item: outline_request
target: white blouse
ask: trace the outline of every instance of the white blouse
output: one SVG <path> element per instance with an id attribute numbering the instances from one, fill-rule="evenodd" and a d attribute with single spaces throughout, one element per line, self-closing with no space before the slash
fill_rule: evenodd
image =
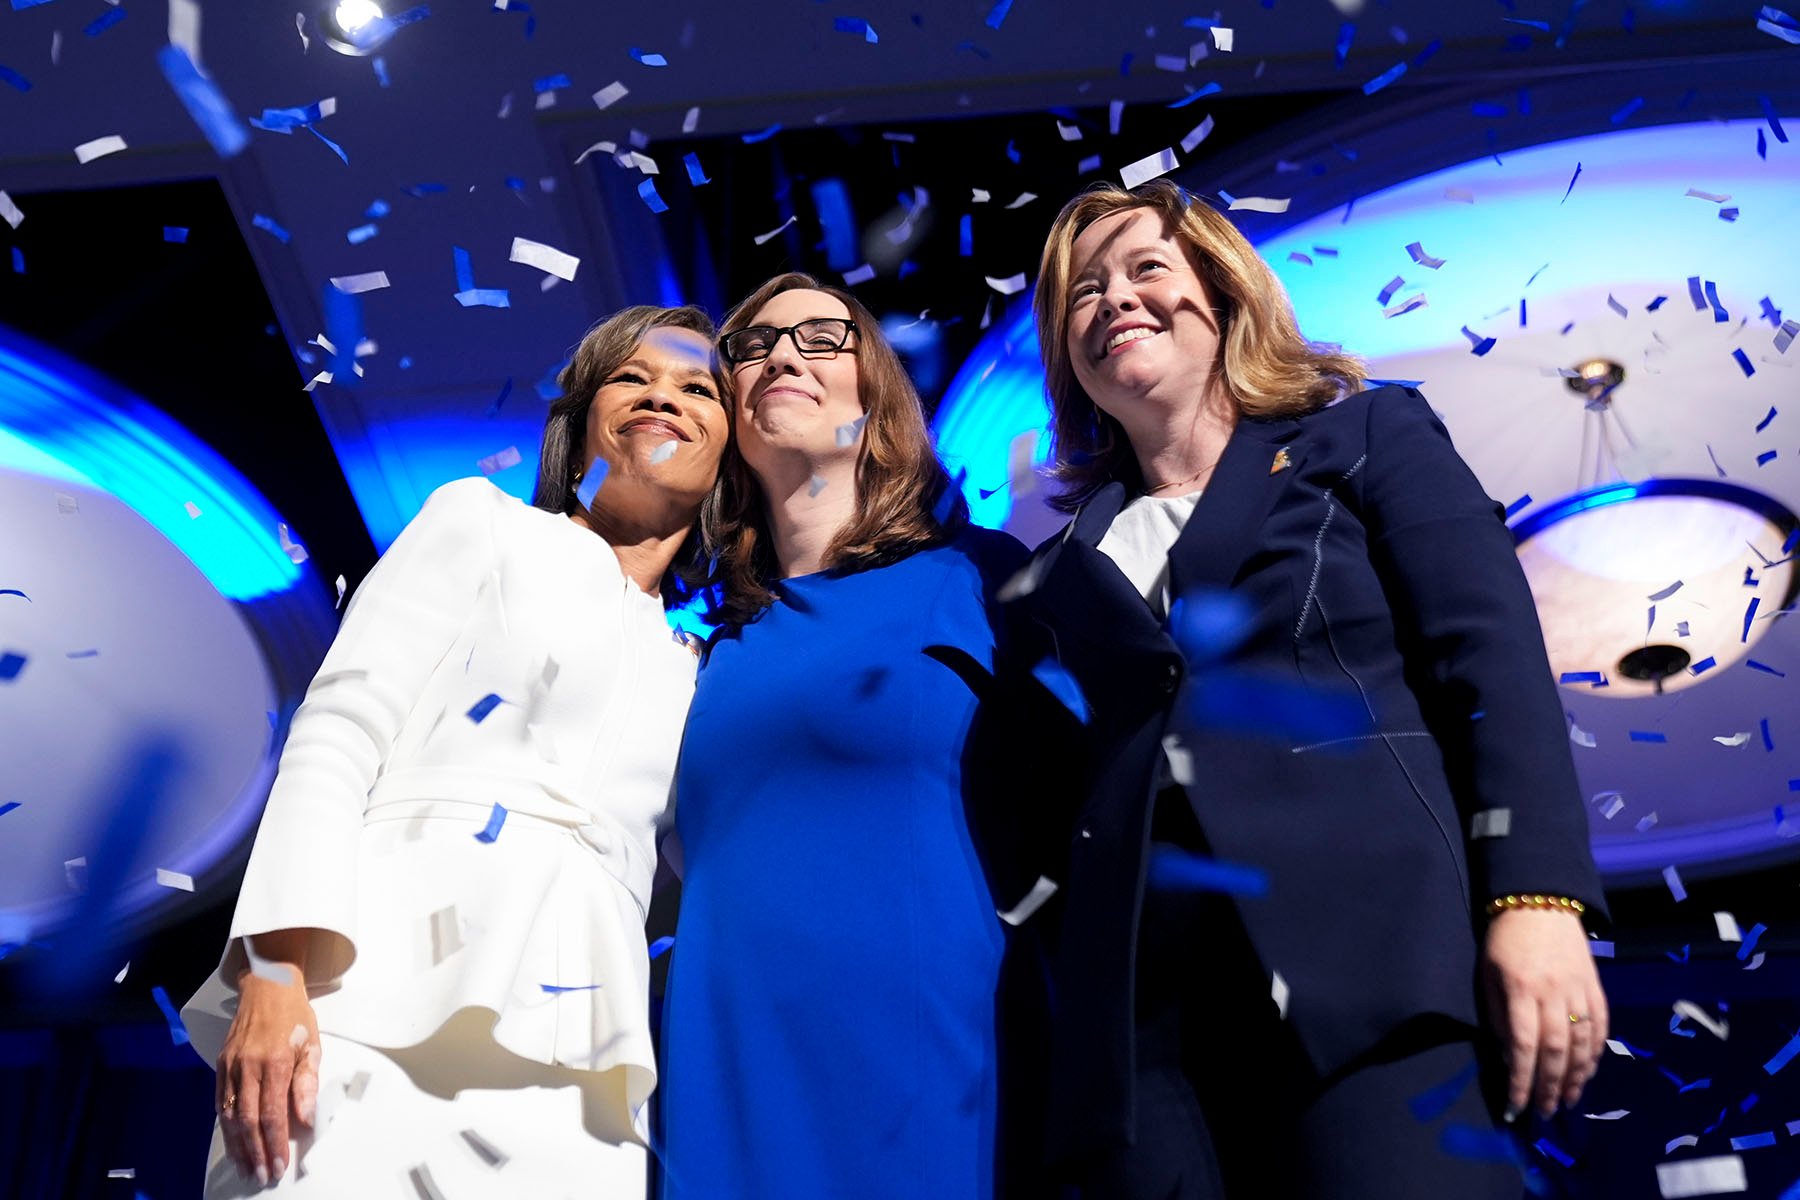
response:
<path id="1" fill-rule="evenodd" d="M 235 1009 L 247 935 L 311 927 L 307 978 L 320 1029 L 380 1048 L 418 1044 L 462 1008 L 491 1010 L 495 1044 L 525 1059 L 594 1071 L 626 1066 L 628 1103 L 635 1112 L 656 1081 L 648 1023 L 648 961 L 643 930 L 655 863 L 655 835 L 668 807 L 685 714 L 693 693 L 697 658 L 667 625 L 661 603 L 628 580 L 607 543 L 563 516 L 529 507 L 480 479 L 464 479 L 438 489 L 361 585 L 291 727 L 246 873 L 220 969 L 184 1011 L 194 1045 L 210 1061 L 216 1058 Z M 506 810 L 496 836 L 486 837 L 497 804 Z"/>
<path id="2" fill-rule="evenodd" d="M 1170 604 L 1168 555 L 1194 511 L 1202 493 L 1197 491 L 1186 495 L 1168 498 L 1140 496 L 1126 504 L 1114 519 L 1096 548 L 1111 558 L 1160 619 L 1166 617 Z"/>

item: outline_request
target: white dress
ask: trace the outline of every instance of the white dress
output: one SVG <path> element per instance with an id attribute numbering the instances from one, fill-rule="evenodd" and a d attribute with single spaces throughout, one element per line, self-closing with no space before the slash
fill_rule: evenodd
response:
<path id="1" fill-rule="evenodd" d="M 360 587 L 292 725 L 248 867 L 220 969 L 182 1011 L 197 1052 L 214 1062 L 235 1009 L 246 935 L 312 927 L 307 979 L 323 1040 L 317 1132 L 296 1140 L 281 1188 L 309 1196 L 643 1196 L 646 1170 L 642 1108 L 655 1083 L 643 924 L 697 659 L 667 626 L 661 604 L 626 578 L 608 544 L 563 516 L 527 507 L 480 479 L 439 488 Z M 208 1196 L 258 1193 L 235 1175 L 215 1128 Z M 498 804 L 506 810 L 497 837 L 484 838 Z"/>

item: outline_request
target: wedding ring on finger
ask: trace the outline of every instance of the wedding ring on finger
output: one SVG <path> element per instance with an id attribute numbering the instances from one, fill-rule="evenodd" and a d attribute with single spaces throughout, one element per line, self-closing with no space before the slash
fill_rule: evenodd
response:
<path id="1" fill-rule="evenodd" d="M 1568 1014 L 1569 1021 L 1573 1024 L 1578 1024 L 1584 1021 L 1592 1021 L 1591 1014 L 1585 1013 L 1574 1013 L 1572 1012 Z"/>
<path id="2" fill-rule="evenodd" d="M 234 1115 L 234 1111 L 237 1103 L 237 1097 L 235 1093 L 231 1093 L 226 1096 L 224 1100 L 220 1111 L 222 1116 L 228 1117 Z"/>

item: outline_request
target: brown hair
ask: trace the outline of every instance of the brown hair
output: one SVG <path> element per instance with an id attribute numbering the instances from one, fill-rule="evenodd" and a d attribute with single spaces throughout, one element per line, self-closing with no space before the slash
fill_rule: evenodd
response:
<path id="1" fill-rule="evenodd" d="M 572 514 L 578 506 L 576 472 L 589 466 L 585 446 L 586 421 L 593 399 L 608 377 L 634 353 L 647 334 L 655 328 L 675 328 L 691 331 L 712 342 L 717 334 L 710 316 L 696 306 L 668 307 L 640 305 L 627 307 L 596 323 L 586 332 L 557 379 L 561 394 L 550 405 L 541 446 L 539 470 L 532 498 L 534 507 L 561 514 Z M 694 592 L 712 582 L 712 549 L 705 532 L 715 520 L 724 489 L 722 477 L 705 497 L 692 532 L 662 579 L 661 593 L 666 606 L 685 602 Z M 732 389 L 715 350 L 709 366 L 727 412 L 731 406 Z"/>
<path id="2" fill-rule="evenodd" d="M 844 574 L 890 564 L 917 550 L 946 540 L 948 528 L 933 511 L 952 483 L 933 451 L 919 395 L 873 314 L 851 294 L 796 271 L 771 278 L 736 306 L 725 318 L 720 336 L 745 328 L 774 296 L 792 290 L 818 290 L 843 302 L 856 326 L 852 347 L 858 358 L 859 397 L 866 416 L 856 466 L 856 504 L 853 518 L 831 539 L 824 556 L 825 569 Z M 718 554 L 717 572 L 724 595 L 708 618 L 722 624 L 739 625 L 752 621 L 775 600 L 771 586 L 778 574 L 765 497 L 733 441 L 721 473 L 724 495 L 708 537 Z M 957 502 L 955 512 L 967 511 Z"/>
<path id="3" fill-rule="evenodd" d="M 1076 510 L 1109 481 L 1120 480 L 1137 489 L 1142 483 L 1136 459 L 1123 427 L 1095 405 L 1076 380 L 1067 346 L 1074 241 L 1092 224 L 1116 213 L 1144 207 L 1159 212 L 1176 239 L 1183 244 L 1217 307 L 1222 348 L 1214 370 L 1243 417 L 1296 417 L 1322 408 L 1362 383 L 1366 370 L 1358 359 L 1335 348 L 1315 345 L 1303 339 L 1282 285 L 1267 264 L 1227 217 L 1165 178 L 1128 190 L 1106 182 L 1092 186 L 1063 207 L 1051 229 L 1040 266 L 1033 307 L 1052 413 L 1053 475 L 1068 486 L 1050 502 L 1064 512 Z"/>

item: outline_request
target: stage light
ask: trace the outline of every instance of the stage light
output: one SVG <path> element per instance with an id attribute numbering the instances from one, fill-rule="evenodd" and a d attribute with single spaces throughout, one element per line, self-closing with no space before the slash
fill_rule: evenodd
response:
<path id="1" fill-rule="evenodd" d="M 372 0 L 338 0 L 321 12 L 318 18 L 318 29 L 331 48 L 346 55 L 363 56 L 377 49 L 390 38 L 398 27 L 396 22 L 387 18 L 380 6 Z"/>

